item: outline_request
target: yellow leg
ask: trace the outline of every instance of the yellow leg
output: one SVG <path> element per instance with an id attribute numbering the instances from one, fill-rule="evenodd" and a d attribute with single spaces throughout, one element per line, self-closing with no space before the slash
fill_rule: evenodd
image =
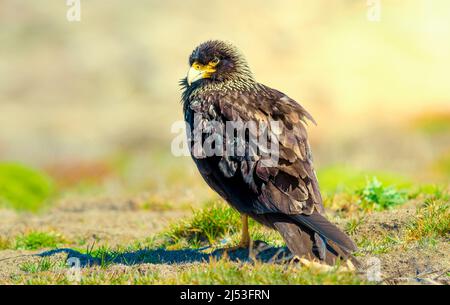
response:
<path id="1" fill-rule="evenodd" d="M 251 244 L 251 241 L 248 229 L 248 216 L 245 214 L 241 214 L 242 224 L 243 224 L 242 228 L 242 232 L 241 239 L 238 245 L 234 246 L 224 249 L 224 251 L 228 252 L 233 251 L 244 248 L 249 248 Z"/>
<path id="2" fill-rule="evenodd" d="M 248 217 L 245 213 L 241 215 L 242 225 L 243 223 L 241 239 L 238 245 L 241 248 L 248 248 L 250 245 L 250 237 L 248 229 Z"/>

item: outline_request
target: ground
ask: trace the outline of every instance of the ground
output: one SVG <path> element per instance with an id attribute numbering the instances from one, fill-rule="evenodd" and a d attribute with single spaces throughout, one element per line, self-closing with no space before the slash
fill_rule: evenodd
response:
<path id="1" fill-rule="evenodd" d="M 255 259 L 249 258 L 248 251 L 240 250 L 224 256 L 220 250 L 224 245 L 237 242 L 239 235 L 239 215 L 218 199 L 206 202 L 193 210 L 185 207 L 169 208 L 141 204 L 139 198 L 122 200 L 115 198 L 62 199 L 43 212 L 32 213 L 14 211 L 10 209 L 0 210 L 1 225 L 0 230 L 0 284 L 58 284 L 67 283 L 96 284 L 102 283 L 125 284 L 219 283 L 230 284 L 248 283 L 281 284 L 339 284 L 382 283 L 393 284 L 408 283 L 431 284 L 449 284 L 450 248 L 448 241 L 449 219 L 448 190 L 433 189 L 428 195 L 411 195 L 402 205 L 383 210 L 362 208 L 354 203 L 356 196 L 345 193 L 326 198 L 328 216 L 355 239 L 361 249 L 357 256 L 364 266 L 360 271 L 351 270 L 345 264 L 329 269 L 319 265 L 283 260 L 283 255 L 288 255 L 282 241 L 277 234 L 251 222 L 251 233 L 254 239 L 261 240 L 256 243 L 260 250 Z M 367 273 L 374 258 L 380 260 L 381 279 L 368 278 Z M 80 269 L 69 268 L 72 257 L 79 258 Z M 73 277 L 76 271 L 81 277 Z"/>

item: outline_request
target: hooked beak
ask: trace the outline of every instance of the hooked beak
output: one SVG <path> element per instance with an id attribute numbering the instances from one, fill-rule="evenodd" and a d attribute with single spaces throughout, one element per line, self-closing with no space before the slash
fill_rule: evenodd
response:
<path id="1" fill-rule="evenodd" d="M 190 68 L 187 75 L 187 81 L 189 86 L 196 81 L 206 78 L 210 78 L 215 71 L 216 73 L 215 65 L 216 67 L 217 63 L 211 63 L 211 62 L 205 65 L 202 64 L 196 61 L 195 61 Z"/>
<path id="2" fill-rule="evenodd" d="M 191 66 L 187 74 L 187 79 L 188 85 L 190 85 L 194 82 L 200 79 L 204 78 L 204 71 L 200 70 L 193 66 Z"/>

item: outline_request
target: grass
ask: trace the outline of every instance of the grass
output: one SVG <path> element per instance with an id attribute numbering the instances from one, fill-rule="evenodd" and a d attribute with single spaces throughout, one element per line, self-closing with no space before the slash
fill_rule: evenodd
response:
<path id="1" fill-rule="evenodd" d="M 80 284 L 88 285 L 101 283 L 106 284 L 221 284 L 238 285 L 243 283 L 250 284 L 363 284 L 367 282 L 355 273 L 341 268 L 337 266 L 327 271 L 311 266 L 304 266 L 296 264 L 284 264 L 242 263 L 234 262 L 224 259 L 220 259 L 201 264 L 196 264 L 179 268 L 170 268 L 160 271 L 152 266 L 135 267 L 131 266 L 113 266 L 103 267 L 99 266 L 81 270 L 82 274 Z M 19 268 L 28 274 L 14 276 L 11 280 L 14 283 L 37 284 L 67 284 L 72 283 L 67 273 L 68 269 L 56 270 L 54 263 L 44 259 L 39 262 L 22 264 Z"/>
<path id="2" fill-rule="evenodd" d="M 434 239 L 440 237 L 448 237 L 450 230 L 450 205 L 448 201 L 429 199 L 425 201 L 423 206 L 418 208 L 415 216 L 413 220 L 408 226 L 406 233 L 406 240 L 411 241 L 419 241 L 425 239 Z"/>
<path id="3" fill-rule="evenodd" d="M 12 248 L 12 243 L 10 239 L 6 237 L 0 236 L 0 250 L 3 250 Z"/>
<path id="4" fill-rule="evenodd" d="M 161 235 L 163 242 L 155 243 L 159 246 L 168 246 L 172 249 L 184 247 L 197 247 L 214 244 L 220 242 L 224 245 L 225 242 L 233 245 L 239 243 L 242 225 L 239 213 L 220 201 L 215 202 L 206 204 L 206 208 L 194 210 L 192 216 L 177 223 L 173 224 L 165 231 Z M 257 223 L 253 219 L 249 219 L 249 232 L 253 240 L 262 240 L 272 245 L 282 245 L 282 239 L 276 231 L 268 229 Z"/>
<path id="5" fill-rule="evenodd" d="M 311 267 L 300 266 L 293 264 L 283 265 L 258 263 L 252 264 L 245 263 L 243 264 L 235 263 L 225 260 L 212 261 L 202 266 L 196 266 L 187 272 L 182 272 L 177 278 L 168 279 L 170 284 L 204 284 L 208 285 L 213 284 L 220 284 L 229 285 L 246 283 L 247 284 L 272 284 L 270 285 L 283 284 L 362 284 L 364 281 L 352 272 L 342 271 L 337 267 L 327 272 Z"/>
<path id="6" fill-rule="evenodd" d="M 43 272 L 51 270 L 55 265 L 56 267 L 56 262 L 52 261 L 48 258 L 43 258 L 36 262 L 25 262 L 19 265 L 19 269 L 22 271 L 29 273 L 36 273 Z"/>
<path id="7" fill-rule="evenodd" d="M 173 204 L 169 201 L 154 195 L 149 198 L 138 203 L 139 208 L 144 210 L 153 211 L 168 211 L 173 209 Z"/>
<path id="8" fill-rule="evenodd" d="M 54 186 L 53 182 L 48 176 L 37 170 L 20 164 L 12 163 L 0 163 L 0 205 L 22 211 L 36 211 L 42 208 L 54 191 Z"/>
<path id="9" fill-rule="evenodd" d="M 401 237 L 393 235 L 388 233 L 374 238 L 368 238 L 364 237 L 361 241 L 358 242 L 358 246 L 362 252 L 368 253 L 374 255 L 387 253 L 392 250 L 393 246 L 400 245 L 403 243 Z"/>
<path id="10" fill-rule="evenodd" d="M 371 179 L 365 178 L 365 184 L 358 188 L 351 191 L 343 191 L 324 195 L 324 206 L 327 208 L 342 214 L 346 217 L 354 216 L 354 214 L 358 215 L 362 212 L 379 211 L 390 209 L 403 204 L 410 199 L 419 197 L 419 195 L 424 194 L 423 190 L 419 190 L 411 191 L 412 188 L 405 189 L 405 184 L 398 184 L 404 186 L 400 189 L 395 185 L 390 185 L 381 181 L 377 176 L 373 176 Z M 428 188 L 428 195 L 441 195 L 445 194 L 439 187 Z"/>
<path id="11" fill-rule="evenodd" d="M 202 209 L 194 210 L 192 217 L 172 225 L 164 235 L 170 242 L 175 243 L 179 242 L 183 239 L 190 243 L 197 244 L 207 242 L 211 244 L 227 235 L 236 234 L 241 225 L 240 215 L 237 212 L 223 204 L 216 202 L 209 207 Z"/>
<path id="12" fill-rule="evenodd" d="M 345 232 L 350 235 L 351 235 L 355 234 L 359 226 L 364 223 L 364 218 L 351 218 L 346 224 L 345 228 Z"/>
<path id="13" fill-rule="evenodd" d="M 358 245 L 363 252 L 373 254 L 382 254 L 389 253 L 396 246 L 406 247 L 412 244 L 417 243 L 423 246 L 436 245 L 438 239 L 447 240 L 450 232 L 450 205 L 448 201 L 434 198 L 427 198 L 422 206 L 417 207 L 415 216 L 407 222 L 399 232 L 395 233 L 387 231 L 373 236 L 364 237 L 358 241 Z M 356 219 L 352 219 L 347 224 L 347 233 L 354 234 L 361 222 Z"/>
<path id="14" fill-rule="evenodd" d="M 54 232 L 32 231 L 27 233 L 17 236 L 15 242 L 15 248 L 21 250 L 33 250 L 45 248 L 55 248 L 63 244 L 68 242 L 61 234 Z"/>
<path id="15" fill-rule="evenodd" d="M 383 185 L 391 185 L 400 188 L 410 187 L 412 184 L 409 179 L 401 175 L 395 173 L 380 171 L 364 171 L 349 167 L 336 165 L 324 168 L 318 170 L 317 174 L 322 193 L 325 195 L 330 195 L 343 192 L 350 193 L 362 188 L 366 185 L 368 177 L 376 177 Z"/>

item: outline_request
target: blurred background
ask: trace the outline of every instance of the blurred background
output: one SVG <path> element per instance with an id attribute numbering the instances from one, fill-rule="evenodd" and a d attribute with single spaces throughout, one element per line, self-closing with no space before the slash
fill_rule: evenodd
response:
<path id="1" fill-rule="evenodd" d="M 282 91 L 305 106 L 315 118 L 319 125 L 308 128 L 322 187 L 325 191 L 346 186 L 371 172 L 395 181 L 442 183 L 447 186 L 450 180 L 450 14 L 450 2 L 442 0 L 381 1 L 380 21 L 371 21 L 367 14 L 370 9 L 365 0 L 317 1 L 157 1 L 81 0 L 81 22 L 68 22 L 66 15 L 69 8 L 64 1 L 0 0 L 0 199 L 5 204 L 32 209 L 49 196 L 116 196 L 144 198 L 138 202 L 164 207 L 168 204 L 189 205 L 215 197 L 202 181 L 189 157 L 175 157 L 170 153 L 171 125 L 182 118 L 178 80 L 185 76 L 189 54 L 196 45 L 208 39 L 222 39 L 235 43 L 246 56 L 257 79 L 264 84 Z M 23 188 L 24 179 L 29 188 Z"/>

